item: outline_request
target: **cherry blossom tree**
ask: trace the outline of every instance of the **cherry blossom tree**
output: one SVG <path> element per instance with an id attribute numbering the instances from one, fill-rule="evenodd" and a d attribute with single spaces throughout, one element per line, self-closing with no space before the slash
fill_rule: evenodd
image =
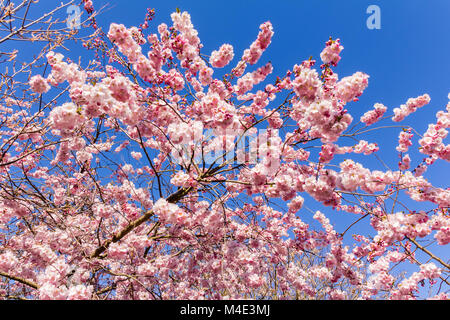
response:
<path id="1" fill-rule="evenodd" d="M 228 42 L 212 52 L 206 52 L 188 13 L 177 10 L 171 16 L 170 24 L 153 25 L 154 10 L 149 9 L 142 25 L 128 28 L 115 22 L 104 32 L 91 20 L 94 36 L 82 39 L 87 55 L 77 63 L 62 54 L 63 41 L 73 41 L 77 32 L 10 30 L 4 41 L 16 36 L 43 37 L 48 44 L 21 73 L 3 73 L 0 122 L 0 297 L 10 299 L 417 299 L 421 286 L 437 289 L 429 298 L 447 299 L 449 263 L 423 243 L 444 247 L 450 243 L 450 190 L 432 185 L 426 178 L 426 169 L 436 163 L 450 161 L 450 145 L 444 143 L 450 124 L 450 102 L 422 134 L 404 122 L 412 112 L 424 112 L 431 97 L 421 92 L 393 110 L 378 102 L 358 120 L 353 118 L 345 105 L 357 101 L 368 85 L 370 76 L 360 71 L 340 79 L 334 71 L 344 49 L 340 39 L 329 39 L 320 55 L 321 65 L 311 58 L 295 65 L 274 81 L 268 80 L 274 68 L 261 57 L 275 35 L 271 22 L 262 22 L 255 41 L 240 55 Z M 389 153 L 400 158 L 397 169 L 375 170 L 360 160 L 379 153 L 379 145 L 363 139 L 369 132 L 395 126 L 399 132 L 397 148 Z M 23 1 L 20 9 L 27 10 L 21 22 L 15 17 L 18 6 L 2 1 L 2 17 L 25 26 L 31 1 Z M 332 220 L 334 212 L 355 217 L 345 230 L 337 230 Z M 367 224 L 367 234 L 351 233 L 358 224 Z M 411 151 L 414 147 L 426 157 L 419 164 Z M 88 14 L 94 14 L 92 1 L 82 1 Z M 311 210 L 305 202 L 315 202 L 322 210 Z M 419 202 L 429 204 L 429 211 L 416 209 Z M 9 63 L 17 62 L 16 53 L 9 53 Z M 307 223 L 305 217 L 311 215 L 317 224 Z"/>

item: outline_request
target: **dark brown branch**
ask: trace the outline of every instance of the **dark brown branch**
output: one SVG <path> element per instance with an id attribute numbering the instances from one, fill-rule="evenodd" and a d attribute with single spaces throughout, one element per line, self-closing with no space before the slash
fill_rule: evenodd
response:
<path id="1" fill-rule="evenodd" d="M 0 276 L 2 276 L 15 281 L 19 282 L 35 289 L 39 289 L 39 286 L 35 283 L 29 280 L 28 280 L 18 277 L 11 275 L 8 274 L 1 271 L 0 272 Z"/>
<path id="2" fill-rule="evenodd" d="M 107 250 L 111 243 L 115 243 L 119 241 L 123 238 L 129 233 L 145 222 L 149 220 L 155 213 L 151 210 L 144 214 L 144 215 L 128 224 L 127 226 L 97 248 L 90 257 L 91 259 L 99 257 L 103 252 Z M 187 188 L 182 188 L 177 191 L 166 198 L 166 201 L 170 203 L 175 203 L 177 202 L 190 192 L 194 188 L 191 187 Z"/>

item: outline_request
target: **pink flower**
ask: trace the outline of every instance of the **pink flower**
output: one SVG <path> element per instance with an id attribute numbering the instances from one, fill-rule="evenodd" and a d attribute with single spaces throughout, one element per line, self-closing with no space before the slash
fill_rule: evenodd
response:
<path id="1" fill-rule="evenodd" d="M 213 67 L 218 68 L 222 68 L 229 64 L 230 62 L 233 58 L 234 57 L 233 48 L 230 44 L 223 44 L 217 52 L 217 50 L 213 51 L 210 57 L 209 61 Z"/>
<path id="2" fill-rule="evenodd" d="M 184 186 L 189 181 L 190 177 L 190 176 L 182 171 L 179 171 L 172 177 L 171 182 L 172 184 L 176 186 Z"/>
<path id="3" fill-rule="evenodd" d="M 362 95 L 363 91 L 367 88 L 368 84 L 368 80 L 369 76 L 361 72 L 357 72 L 351 76 L 343 78 L 336 84 L 335 91 L 336 97 L 340 99 L 345 103 L 355 100 L 358 97 Z"/>
<path id="4" fill-rule="evenodd" d="M 405 117 L 416 111 L 418 108 L 422 107 L 430 102 L 430 98 L 428 94 L 423 95 L 416 98 L 410 98 L 406 103 L 406 104 L 401 105 L 400 108 L 395 108 L 394 111 L 394 117 L 391 119 L 396 122 L 402 121 Z"/>
<path id="5" fill-rule="evenodd" d="M 420 267 L 420 274 L 425 278 L 429 279 L 433 279 L 439 277 L 441 273 L 441 270 L 433 263 L 428 263 L 426 264 L 422 264 Z"/>
<path id="6" fill-rule="evenodd" d="M 40 94 L 48 92 L 50 89 L 50 87 L 46 80 L 41 76 L 39 75 L 35 75 L 30 79 L 29 84 L 32 90 L 35 92 Z"/>
<path id="7" fill-rule="evenodd" d="M 340 52 L 345 48 L 340 44 L 340 39 L 336 39 L 335 41 L 331 40 L 326 43 L 326 46 L 320 55 L 320 56 L 322 60 L 325 64 L 332 64 L 333 66 L 337 66 L 337 63 L 340 61 L 341 57 L 339 56 Z"/>
<path id="8" fill-rule="evenodd" d="M 185 82 L 182 76 L 179 72 L 174 69 L 172 69 L 164 76 L 166 84 L 168 84 L 173 90 L 178 91 L 182 90 L 185 86 Z"/>
<path id="9" fill-rule="evenodd" d="M 368 126 L 380 120 L 388 108 L 377 102 L 374 106 L 374 110 L 371 110 L 365 113 L 360 119 L 360 121 L 364 123 Z"/>
<path id="10" fill-rule="evenodd" d="M 353 147 L 354 152 L 357 153 L 362 153 L 365 155 L 369 155 L 379 150 L 379 147 L 374 143 L 370 143 L 370 144 L 366 141 L 361 139 L 357 145 Z"/>
<path id="11" fill-rule="evenodd" d="M 329 294 L 331 299 L 334 300 L 345 300 L 346 298 L 345 293 L 342 291 L 338 289 L 332 289 Z"/>
<path id="12" fill-rule="evenodd" d="M 260 31 L 256 40 L 251 44 L 250 48 L 245 50 L 242 59 L 246 62 L 253 65 L 258 61 L 262 54 L 264 50 L 268 47 L 271 42 L 271 39 L 273 35 L 273 28 L 271 22 L 266 22 L 260 25 Z"/>
<path id="13" fill-rule="evenodd" d="M 56 107 L 50 112 L 49 119 L 51 122 L 52 128 L 55 129 L 61 130 L 66 132 L 71 131 L 78 127 L 83 122 L 83 118 L 79 112 L 78 107 L 73 103 L 66 103 L 61 106 Z"/>
<path id="14" fill-rule="evenodd" d="M 401 162 L 399 162 L 399 169 L 404 171 L 409 169 L 410 167 L 411 160 L 409 155 L 408 154 L 404 156 L 403 157 Z"/>
<path id="15" fill-rule="evenodd" d="M 213 69 L 208 67 L 204 67 L 200 70 L 199 75 L 199 79 L 202 85 L 209 85 L 212 81 Z"/>
<path id="16" fill-rule="evenodd" d="M 133 151 L 132 150 L 131 155 L 134 159 L 139 161 L 142 157 L 142 153 L 138 152 L 136 152 Z"/>
<path id="17" fill-rule="evenodd" d="M 319 158 L 321 163 L 327 163 L 331 161 L 334 157 L 334 155 L 336 152 L 336 147 L 334 144 L 328 143 L 329 144 L 324 144 L 323 143 L 321 152 L 319 154 L 320 158 Z"/>
<path id="18" fill-rule="evenodd" d="M 283 120 L 278 112 L 269 112 L 271 115 L 268 119 L 269 124 L 271 128 L 277 129 L 281 128 L 283 124 Z"/>
<path id="19" fill-rule="evenodd" d="M 415 177 L 419 177 L 423 175 L 427 170 L 427 166 L 423 164 L 419 164 L 414 170 L 414 175 Z"/>
<path id="20" fill-rule="evenodd" d="M 448 130 L 441 126 L 437 124 L 429 124 L 428 128 L 423 137 L 423 138 L 418 141 L 421 146 L 420 151 L 425 154 L 446 160 L 446 161 L 450 161 L 450 145 L 444 145 L 443 140 L 448 136 Z"/>
<path id="21" fill-rule="evenodd" d="M 291 201 L 288 205 L 289 209 L 289 211 L 295 213 L 299 211 L 303 205 L 304 201 L 304 198 L 300 196 L 298 196 L 292 200 Z"/>
<path id="22" fill-rule="evenodd" d="M 237 83 L 234 87 L 235 92 L 239 95 L 243 95 L 247 92 L 251 90 L 256 85 L 263 81 L 273 70 L 273 66 L 269 63 L 264 66 L 259 68 L 255 71 L 251 73 L 248 73 L 238 79 Z"/>
<path id="23" fill-rule="evenodd" d="M 431 298 L 428 299 L 433 300 L 443 300 L 448 301 L 450 298 L 450 296 L 446 293 L 442 292 L 437 295 Z"/>
<path id="24" fill-rule="evenodd" d="M 113 243 L 109 246 L 108 251 L 108 256 L 112 259 L 116 259 L 121 260 L 119 259 L 124 259 L 128 256 L 129 252 L 129 248 L 128 247 L 125 243 L 121 242 L 122 243 Z"/>
<path id="25" fill-rule="evenodd" d="M 68 291 L 67 298 L 67 300 L 87 300 L 91 299 L 93 288 L 92 286 L 76 285 L 77 286 L 70 287 Z"/>
<path id="26" fill-rule="evenodd" d="M 257 288 L 263 285 L 264 284 L 264 280 L 260 275 L 256 274 L 251 274 L 248 278 L 248 283 L 249 287 L 253 288 Z"/>
<path id="27" fill-rule="evenodd" d="M 67 287 L 63 286 L 58 287 L 52 284 L 46 283 L 39 287 L 39 299 L 44 300 L 66 300 L 67 298 Z"/>
<path id="28" fill-rule="evenodd" d="M 188 222 L 189 217 L 187 213 L 176 205 L 168 202 L 164 199 L 159 199 L 155 204 L 153 208 L 154 211 L 164 223 L 175 224 L 184 224 Z"/>
<path id="29" fill-rule="evenodd" d="M 0 270 L 6 272 L 7 272 L 14 268 L 19 262 L 16 256 L 10 251 L 6 251 L 5 253 L 0 254 Z"/>
<path id="30" fill-rule="evenodd" d="M 92 0 L 83 0 L 84 4 L 84 9 L 85 9 L 87 13 L 92 13 L 94 10 L 93 4 Z"/>
<path id="31" fill-rule="evenodd" d="M 298 67 L 296 72 L 297 76 L 293 81 L 292 84 L 294 92 L 301 98 L 306 100 L 310 102 L 315 100 L 318 91 L 322 84 L 319 78 L 317 71 L 312 69 L 306 68 L 302 66 Z"/>
<path id="32" fill-rule="evenodd" d="M 410 145 L 411 146 L 412 144 L 411 139 L 413 136 L 413 134 L 411 134 L 411 130 L 407 130 L 409 131 L 404 131 L 400 132 L 399 137 L 399 143 L 397 147 L 396 148 L 397 151 L 402 152 L 407 152 Z"/>

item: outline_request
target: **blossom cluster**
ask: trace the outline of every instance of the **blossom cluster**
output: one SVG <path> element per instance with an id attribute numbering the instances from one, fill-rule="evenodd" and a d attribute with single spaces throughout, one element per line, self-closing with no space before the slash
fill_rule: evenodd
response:
<path id="1" fill-rule="evenodd" d="M 0 187 L 0 296 L 13 292 L 42 299 L 232 299 L 261 298 L 350 299 L 353 291 L 360 298 L 414 299 L 424 281 L 445 283 L 449 271 L 444 262 L 420 245 L 422 238 L 441 246 L 450 244 L 450 189 L 433 185 L 425 176 L 426 170 L 439 160 L 450 161 L 450 147 L 444 143 L 450 124 L 450 103 L 419 139 L 419 151 L 428 156 L 416 167 L 412 129 L 401 130 L 394 153 L 399 152 L 398 169 L 382 169 L 360 159 L 379 153 L 381 146 L 362 134 L 379 128 L 366 128 L 382 120 L 388 108 L 377 102 L 355 125 L 346 104 L 357 101 L 369 84 L 369 76 L 360 71 L 341 78 L 332 69 L 340 62 L 343 48 L 339 39 L 327 41 L 320 55 L 322 72 L 315 69 L 313 58 L 294 65 L 284 76 L 271 80 L 272 63 L 260 61 L 274 34 L 271 22 L 262 23 L 257 37 L 233 67 L 228 67 L 236 58 L 232 44 L 223 44 L 205 60 L 202 43 L 187 11 L 172 13 L 172 26 L 161 23 L 155 30 L 111 24 L 105 39 L 96 39 L 108 59 L 104 68 L 93 62 L 86 69 L 52 50 L 46 57 L 51 70 L 46 78 L 37 74 L 29 79 L 30 90 L 46 98 L 55 87 L 67 86 L 67 93 L 35 114 L 30 106 L 11 98 L 0 108 L 2 143 Z M 400 121 L 431 101 L 426 93 L 393 110 L 392 121 Z M 416 265 L 410 276 L 401 280 L 391 268 L 405 263 Z M 371 237 L 351 233 L 363 223 L 373 232 Z M 415 211 L 407 208 L 416 201 L 431 207 L 430 211 Z M 226 67 L 232 70 L 219 78 L 214 70 Z M 344 213 L 356 220 L 343 228 Z M 92 1 L 84 1 L 87 11 L 92 10 Z M 325 210 L 310 210 L 318 204 L 325 206 Z M 415 253 L 420 251 L 427 257 L 425 261 Z M 449 299 L 444 293 L 434 298 Z"/>

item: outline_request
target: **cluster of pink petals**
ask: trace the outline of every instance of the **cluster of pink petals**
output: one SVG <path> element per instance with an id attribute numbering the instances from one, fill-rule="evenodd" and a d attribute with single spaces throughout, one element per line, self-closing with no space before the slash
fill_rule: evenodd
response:
<path id="1" fill-rule="evenodd" d="M 139 161 L 142 157 L 142 153 L 138 152 L 132 151 L 130 154 L 134 159 Z"/>
<path id="2" fill-rule="evenodd" d="M 330 64 L 336 67 L 341 58 L 340 53 L 344 48 L 340 43 L 340 39 L 335 39 L 337 40 L 333 40 L 327 41 L 326 46 L 320 55 L 322 61 L 326 64 Z"/>
<path id="3" fill-rule="evenodd" d="M 273 67 L 269 62 L 263 66 L 252 72 L 247 73 L 238 79 L 237 83 L 234 87 L 234 91 L 240 96 L 244 95 L 244 94 L 253 89 L 254 86 L 265 80 L 266 77 L 273 71 Z"/>
<path id="4" fill-rule="evenodd" d="M 437 124 L 429 124 L 428 128 L 424 135 L 422 139 L 419 140 L 419 144 L 421 145 L 420 151 L 425 154 L 449 161 L 450 161 L 450 144 L 445 145 L 443 141 L 448 135 L 448 130 L 446 129 L 450 127 L 450 102 L 447 105 L 447 112 L 441 111 L 437 113 Z"/>
<path id="5" fill-rule="evenodd" d="M 335 90 L 336 97 L 341 100 L 345 103 L 356 100 L 360 96 L 362 95 L 363 91 L 367 88 L 368 84 L 368 80 L 369 76 L 361 72 L 357 72 L 351 76 L 342 78 L 336 85 Z"/>
<path id="6" fill-rule="evenodd" d="M 93 4 L 92 0 L 83 0 L 84 5 L 84 9 L 89 13 L 92 13 L 94 10 Z"/>
<path id="7" fill-rule="evenodd" d="M 185 82 L 182 75 L 177 71 L 175 69 L 171 69 L 169 72 L 164 75 L 165 83 L 175 90 L 175 91 L 179 91 L 183 89 L 185 85 Z"/>
<path id="8" fill-rule="evenodd" d="M 298 196 L 296 197 L 290 201 L 289 205 L 288 203 L 289 211 L 290 211 L 294 213 L 298 212 L 302 207 L 304 202 L 304 198 L 300 196 Z"/>
<path id="9" fill-rule="evenodd" d="M 379 149 L 378 145 L 375 143 L 368 143 L 368 142 L 364 140 L 360 140 L 358 144 L 357 145 L 353 147 L 353 152 L 356 153 L 362 153 L 365 155 L 369 155 L 373 153 L 378 151 Z"/>
<path id="10" fill-rule="evenodd" d="M 405 155 L 404 155 L 399 163 L 399 169 L 405 171 L 403 170 L 408 170 L 410 168 L 411 160 L 410 156 L 407 154 Z"/>
<path id="11" fill-rule="evenodd" d="M 399 140 L 398 145 L 396 148 L 397 151 L 402 152 L 407 152 L 410 146 L 412 146 L 411 138 L 413 137 L 413 133 L 412 135 L 410 128 L 408 131 L 404 131 L 400 132 L 399 136 Z"/>
<path id="12" fill-rule="evenodd" d="M 391 299 L 402 300 L 413 299 L 416 292 L 418 292 L 419 283 L 427 279 L 434 282 L 434 279 L 439 277 L 442 271 L 433 263 L 428 263 L 420 266 L 420 272 L 414 272 L 410 277 L 405 279 L 398 285 L 396 289 L 391 290 Z"/>
<path id="13" fill-rule="evenodd" d="M 370 110 L 363 115 L 362 117 L 361 115 L 360 121 L 364 123 L 368 126 L 373 124 L 381 119 L 387 109 L 387 107 L 377 102 L 374 106 L 374 110 Z"/>
<path id="14" fill-rule="evenodd" d="M 63 60 L 64 56 L 62 54 L 51 51 L 46 55 L 48 62 L 52 69 L 50 74 L 47 79 L 49 83 L 55 86 L 66 81 L 70 83 L 70 84 L 78 82 L 81 83 L 85 82 L 87 77 L 85 72 L 80 70 L 77 64 L 73 63 L 68 63 Z"/>
<path id="15" fill-rule="evenodd" d="M 82 117 L 79 112 L 77 105 L 73 103 L 69 102 L 57 107 L 53 108 L 49 115 L 49 119 L 51 122 L 52 128 L 63 132 L 65 131 L 69 131 L 73 130 L 79 126 L 83 121 Z"/>
<path id="16" fill-rule="evenodd" d="M 209 61 L 211 65 L 215 68 L 222 68 L 229 64 L 231 60 L 232 60 L 234 56 L 233 47 L 229 44 L 223 44 L 220 48 L 219 50 L 214 50 L 211 55 Z"/>
<path id="17" fill-rule="evenodd" d="M 236 119 L 236 110 L 234 106 L 226 101 L 217 94 L 215 93 L 208 93 L 201 101 L 199 107 L 199 112 L 201 113 L 201 117 L 204 122 L 210 122 L 211 125 L 215 127 L 224 129 L 228 128 L 232 128 L 235 123 Z"/>
<path id="18" fill-rule="evenodd" d="M 294 67 L 294 71 L 296 75 L 295 79 L 292 82 L 293 89 L 297 96 L 306 101 L 310 102 L 315 100 L 319 90 L 322 84 L 319 78 L 317 71 L 313 69 L 307 68 L 301 65 L 302 66 Z"/>
<path id="19" fill-rule="evenodd" d="M 179 171 L 172 177 L 171 182 L 173 185 L 178 186 L 184 186 L 186 185 L 190 178 L 190 176 L 182 171 Z"/>
<path id="20" fill-rule="evenodd" d="M 295 111 L 298 115 L 298 125 L 301 130 L 306 130 L 310 128 L 309 135 L 314 138 L 319 138 L 324 142 L 333 142 L 337 140 L 342 132 L 349 126 L 353 119 L 351 115 L 342 111 L 342 106 L 337 101 L 324 99 L 322 100 L 318 100 L 310 104 L 305 104 L 299 103 L 294 105 Z"/>
<path id="21" fill-rule="evenodd" d="M 127 29 L 123 24 L 112 23 L 108 32 L 108 38 L 114 43 L 118 45 L 119 49 L 128 59 L 132 63 L 136 62 L 141 52 L 141 48 L 138 44 L 133 37 L 132 30 Z"/>
<path id="22" fill-rule="evenodd" d="M 47 82 L 42 76 L 38 75 L 31 77 L 29 84 L 32 90 L 35 92 L 40 94 L 48 92 L 50 90 L 50 86 Z"/>
<path id="23" fill-rule="evenodd" d="M 175 204 L 167 202 L 165 199 L 159 199 L 155 204 L 153 208 L 154 211 L 158 216 L 162 222 L 170 224 L 186 224 L 190 218 L 188 214 L 182 209 Z"/>
<path id="24" fill-rule="evenodd" d="M 391 119 L 396 122 L 402 121 L 406 116 L 407 116 L 414 112 L 419 108 L 424 106 L 429 103 L 431 99 L 430 98 L 428 94 L 423 95 L 416 98 L 411 98 L 406 102 L 407 103 L 402 105 L 398 108 L 394 108 L 394 117 Z"/>
<path id="25" fill-rule="evenodd" d="M 437 230 L 437 231 L 434 237 L 437 241 L 439 245 L 446 245 L 450 243 L 450 220 L 443 214 L 437 214 L 439 215 L 435 215 L 430 219 L 429 224 L 431 229 L 433 230 Z"/>
<path id="26" fill-rule="evenodd" d="M 323 143 L 321 152 L 319 154 L 320 158 L 319 158 L 321 163 L 327 163 L 331 161 L 334 157 L 334 153 L 335 154 L 337 150 L 335 145 L 330 143 L 327 144 L 324 144 Z"/>
<path id="27" fill-rule="evenodd" d="M 255 296 L 275 285 L 269 275 L 276 271 L 276 295 L 344 299 L 353 297 L 340 284 L 354 286 L 367 300 L 383 293 L 394 299 L 413 298 L 421 281 L 437 279 L 442 271 L 433 264 L 422 264 L 419 271 L 399 284 L 390 267 L 412 258 L 398 244 L 412 247 L 408 239 L 433 238 L 440 245 L 450 244 L 450 221 L 447 210 L 450 205 L 450 190 L 435 187 L 421 175 L 438 158 L 449 160 L 449 147 L 443 144 L 450 123 L 449 110 L 438 112 L 436 124 L 432 124 L 419 142 L 423 153 L 431 156 L 411 172 L 411 156 L 402 154 L 397 171 L 371 170 L 350 159 L 335 164 L 341 154 L 352 153 L 369 155 L 379 150 L 377 144 L 360 139 L 355 146 L 336 145 L 353 119 L 344 106 L 359 97 L 368 84 L 368 75 L 360 72 L 340 80 L 327 65 L 321 78 L 309 60 L 287 72 L 285 77 L 252 92 L 274 70 L 270 63 L 245 74 L 246 64 L 255 64 L 270 43 L 273 32 L 270 22 L 261 25 L 259 34 L 233 72 L 232 80 L 214 78 L 214 68 L 226 67 L 234 57 L 233 46 L 225 44 L 211 54 L 210 68 L 200 55 L 202 45 L 187 13 L 172 13 L 173 29 L 163 24 L 158 26 L 159 36 L 154 33 L 145 39 L 138 29 L 112 23 L 108 36 L 134 70 L 148 85 L 140 87 L 126 74 L 108 65 L 105 72 L 88 72 L 53 51 L 46 56 L 52 70 L 47 80 L 38 75 L 30 79 L 30 87 L 37 93 L 47 92 L 50 86 L 68 81 L 70 102 L 52 108 L 45 124 L 64 139 L 46 149 L 45 158 L 40 162 L 40 153 L 26 154 L 21 143 L 12 144 L 13 152 L 0 160 L 9 161 L 22 151 L 17 166 L 35 180 L 45 199 L 23 197 L 18 200 L 0 199 L 0 227 L 14 225 L 7 244 L 0 254 L 0 270 L 37 283 L 36 296 L 43 299 L 90 299 L 104 296 L 100 291 L 111 283 L 115 289 L 107 294 L 119 299 L 152 299 L 151 290 L 156 287 L 164 299 L 240 299 Z M 356 235 L 355 240 L 363 243 L 352 249 L 344 245 L 344 235 L 335 230 L 329 216 L 317 210 L 312 217 L 322 226 L 314 230 L 302 219 L 313 200 L 334 209 L 368 217 L 376 235 L 370 239 Z M 243 130 L 256 138 L 248 143 L 251 150 L 259 142 L 257 163 L 250 163 L 251 152 L 241 151 L 242 163 L 232 169 L 220 166 Z M 429 202 L 438 208 L 429 212 L 387 212 L 382 201 L 401 191 L 413 201 Z M 118 164 L 106 181 L 96 181 L 91 164 L 95 160 L 100 168 L 102 159 L 112 154 L 116 158 L 137 160 Z M 323 63 L 335 66 L 340 60 L 340 39 L 328 42 L 321 54 Z M 395 121 L 427 103 L 429 97 L 425 95 L 409 101 L 395 112 Z M 368 126 L 382 119 L 387 108 L 378 103 L 359 120 Z M 1 105 L 1 121 L 12 123 L 11 137 L 21 132 L 14 125 L 21 116 L 30 119 L 29 113 L 14 114 Z M 412 144 L 410 132 L 401 132 L 397 151 L 407 152 Z M 40 146 L 44 139 L 34 132 L 24 132 L 18 141 L 29 139 Z M 272 109 L 271 101 L 289 90 L 284 106 L 277 110 Z M 278 136 L 288 116 L 296 123 L 295 130 Z M 306 267 L 300 264 L 308 253 L 321 260 Z M 255 123 L 261 119 L 270 136 L 259 135 Z M 42 219 L 45 223 L 33 225 L 33 229 L 17 224 Z M 279 198 L 288 208 L 279 211 L 271 204 Z M 87 258 L 103 244 L 105 250 L 95 258 Z M 110 52 L 111 62 L 123 63 L 116 57 L 115 46 Z M 69 279 L 69 259 L 78 269 Z M 220 199 L 205 195 L 204 191 L 221 192 Z M 10 167 L 2 165 L 0 179 L 4 179 Z M 216 161 L 215 167 L 201 162 L 209 157 Z M 145 56 L 142 52 L 147 40 L 151 49 Z M 347 203 L 348 197 L 359 199 L 360 204 Z M 363 265 L 368 260 L 369 280 Z M 160 193 L 156 192 L 157 182 L 162 182 Z M 96 283 L 93 274 L 105 279 Z M 205 133 L 205 129 L 212 129 L 214 136 Z M 140 161 L 144 153 L 148 161 Z M 127 235 L 117 237 L 121 230 Z M 49 162 L 47 154 L 55 156 Z"/>
<path id="28" fill-rule="evenodd" d="M 271 39 L 274 33 L 272 25 L 270 22 L 266 22 L 260 25 L 260 31 L 258 35 L 256 40 L 251 44 L 250 48 L 245 50 L 243 55 L 242 60 L 252 65 L 256 63 L 260 58 L 265 49 L 268 47 L 271 42 Z"/>

